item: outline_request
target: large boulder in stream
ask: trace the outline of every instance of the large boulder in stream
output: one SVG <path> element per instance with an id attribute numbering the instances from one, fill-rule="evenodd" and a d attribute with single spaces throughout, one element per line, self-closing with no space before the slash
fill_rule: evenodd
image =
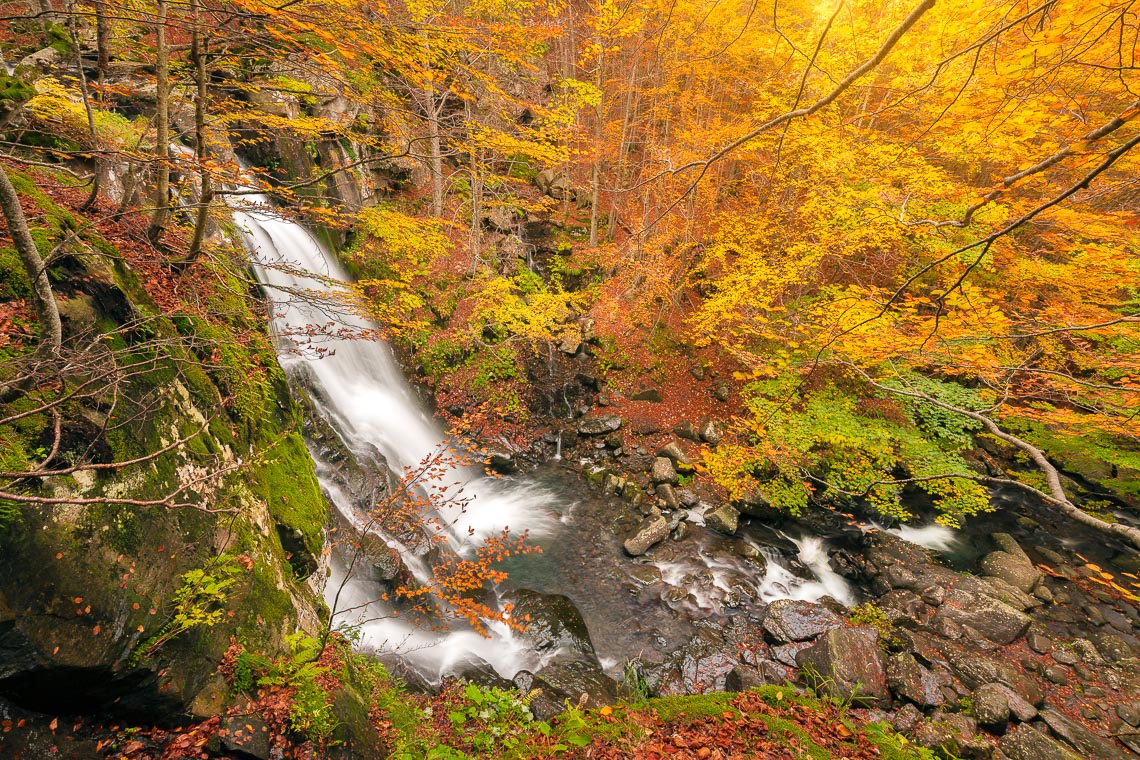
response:
<path id="1" fill-rule="evenodd" d="M 890 699 L 883 653 L 878 644 L 878 633 L 874 628 L 862 626 L 829 630 L 811 646 L 797 653 L 796 662 L 811 687 L 840 699 L 884 706 L 889 705 Z"/>
<path id="2" fill-rule="evenodd" d="M 595 651 L 581 613 L 568 597 L 558 594 L 545 594 L 525 589 L 514 593 L 512 618 L 526 621 L 526 630 L 521 634 L 541 652 L 566 650 L 592 656 Z"/>
<path id="3" fill-rule="evenodd" d="M 671 529 L 669 522 L 662 514 L 658 513 L 644 520 L 630 536 L 624 541 L 623 546 L 626 552 L 632 556 L 640 556 L 646 553 L 650 548 L 666 538 L 669 534 Z"/>
<path id="4" fill-rule="evenodd" d="M 703 516 L 706 527 L 730 536 L 736 533 L 739 525 L 739 514 L 731 504 L 724 504 L 718 507 L 706 509 Z"/>

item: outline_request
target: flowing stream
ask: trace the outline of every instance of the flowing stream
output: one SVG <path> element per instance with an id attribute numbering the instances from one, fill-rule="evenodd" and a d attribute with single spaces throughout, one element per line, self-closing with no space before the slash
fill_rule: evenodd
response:
<path id="1" fill-rule="evenodd" d="M 613 673 L 625 658 L 637 656 L 650 646 L 666 652 L 685 639 L 693 618 L 741 612 L 777 598 L 817 599 L 828 594 L 848 604 L 857 601 L 854 589 L 828 565 L 827 544 L 817 536 L 783 536 L 781 550 L 755 533 L 743 532 L 740 541 L 755 548 L 751 560 L 723 549 L 728 540 L 699 528 L 684 542 L 668 542 L 636 562 L 623 556 L 618 539 L 607 528 L 609 504 L 587 493 L 579 476 L 555 471 L 553 463 L 534 475 L 517 479 L 491 479 L 478 468 L 453 467 L 444 474 L 452 492 L 470 499 L 466 510 L 445 513 L 439 523 L 453 552 L 467 556 L 478 542 L 507 528 L 516 534 L 525 531 L 544 551 L 508 562 L 511 585 L 567 595 L 580 608 L 603 664 Z M 267 198 L 251 194 L 248 205 L 233 212 L 272 306 L 272 323 L 283 368 L 308 391 L 313 406 L 359 461 L 401 472 L 450 445 L 441 428 L 415 396 L 387 344 L 375 337 L 375 326 L 352 310 L 347 274 L 335 257 L 302 226 L 274 214 Z M 325 595 L 338 624 L 357 626 L 362 648 L 396 654 L 430 681 L 450 673 L 459 662 L 485 660 L 503 677 L 542 666 L 542 658 L 527 639 L 503 625 L 491 625 L 489 638 L 455 624 L 447 631 L 430 630 L 400 616 L 390 603 L 379 601 L 380 587 L 368 576 L 346 570 L 347 560 L 334 551 Z M 338 470 L 314 451 L 317 474 L 328 497 L 347 523 L 361 527 L 367 505 L 352 497 Z M 422 552 L 385 534 L 381 539 L 399 552 L 404 563 L 421 583 L 431 583 L 430 567 Z M 674 551 L 673 544 L 685 544 L 686 551 Z"/>

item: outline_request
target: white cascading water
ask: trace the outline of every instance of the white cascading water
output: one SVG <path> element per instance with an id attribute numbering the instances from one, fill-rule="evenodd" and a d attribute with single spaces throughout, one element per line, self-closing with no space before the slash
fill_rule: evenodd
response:
<path id="1" fill-rule="evenodd" d="M 233 212 L 253 257 L 258 274 L 274 304 L 273 327 L 278 336 L 300 336 L 298 342 L 282 337 L 279 357 L 285 370 L 302 374 L 314 391 L 313 402 L 348 447 L 367 462 L 378 450 L 395 473 L 416 466 L 447 445 L 441 429 L 416 400 L 388 346 L 380 340 L 352 337 L 376 328 L 352 310 L 347 289 L 341 284 L 349 279 L 335 258 L 301 225 L 274 215 L 265 196 L 246 195 L 253 207 Z M 478 655 L 506 677 L 537 664 L 526 645 L 504 625 L 492 625 L 490 639 L 469 630 L 435 632 L 394 615 L 393 608 L 376 600 L 375 584 L 346 576 L 344 565 L 334 561 L 326 588 L 329 602 L 341 624 L 359 625 L 363 645 L 378 651 L 396 651 L 431 676 L 444 672 L 454 661 Z M 456 553 L 467 554 L 479 541 L 509 528 L 516 535 L 525 530 L 538 537 L 552 529 L 551 494 L 537 487 L 493 481 L 474 469 L 449 470 L 444 480 L 462 484 L 462 496 L 470 500 L 466 510 L 443 516 L 450 526 L 447 537 Z M 318 461 L 318 475 L 327 494 L 348 521 L 360 525 L 358 508 Z M 429 580 L 426 564 L 394 541 L 389 541 L 421 582 Z"/>

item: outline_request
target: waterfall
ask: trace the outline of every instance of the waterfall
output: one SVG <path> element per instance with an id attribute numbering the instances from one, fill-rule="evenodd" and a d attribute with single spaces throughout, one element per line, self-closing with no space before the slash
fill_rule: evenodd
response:
<path id="1" fill-rule="evenodd" d="M 416 467 L 427 457 L 449 447 L 442 430 L 416 398 L 387 344 L 375 338 L 376 327 L 354 310 L 347 286 L 348 276 L 332 254 L 302 226 L 273 214 L 266 197 L 252 194 L 245 197 L 256 206 L 235 210 L 234 218 L 253 257 L 255 269 L 273 305 L 272 326 L 280 341 L 279 358 L 284 369 L 310 386 L 313 404 L 351 451 L 363 461 L 374 460 L 378 451 L 394 472 Z M 358 625 L 364 647 L 379 651 L 395 651 L 424 669 L 429 677 L 445 672 L 448 665 L 472 653 L 488 661 L 505 677 L 535 664 L 533 657 L 506 625 L 492 625 L 489 640 L 468 629 L 439 633 L 400 618 L 397 610 L 378 601 L 378 588 L 372 581 L 348 576 L 343 558 L 332 562 L 326 594 L 331 608 L 339 591 L 335 613 L 343 623 Z M 468 554 L 483 539 L 509 528 L 516 535 L 525 530 L 535 537 L 548 533 L 554 524 L 548 508 L 554 496 L 536 486 L 491 480 L 476 468 L 452 468 L 441 480 L 451 483 L 449 494 L 460 494 L 470 502 L 464 511 L 444 514 L 448 540 L 457 554 Z M 335 476 L 335 470 L 318 462 L 318 478 L 333 504 L 351 524 L 360 524 L 359 510 Z M 388 543 L 400 551 L 407 567 L 424 583 L 431 579 L 424 561 L 390 538 Z"/>

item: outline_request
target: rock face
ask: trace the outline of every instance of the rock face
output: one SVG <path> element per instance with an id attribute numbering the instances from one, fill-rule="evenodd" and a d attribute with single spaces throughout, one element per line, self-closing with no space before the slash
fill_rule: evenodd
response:
<path id="1" fill-rule="evenodd" d="M 602 435 L 614 432 L 620 429 L 623 421 L 620 415 L 602 412 L 585 416 L 578 420 L 576 428 L 581 435 Z"/>
<path id="2" fill-rule="evenodd" d="M 805 678 L 811 686 L 840 699 L 850 699 L 858 702 L 886 706 L 890 701 L 882 652 L 878 645 L 878 631 L 869 627 L 835 628 L 824 634 L 811 646 L 796 654 L 796 662 L 804 671 Z"/>
<path id="3" fill-rule="evenodd" d="M 669 535 L 670 529 L 668 520 L 663 516 L 659 514 L 645 519 L 631 536 L 624 541 L 623 546 L 626 552 L 632 556 L 639 556 L 644 554 L 653 546 L 663 540 Z"/>
<path id="4" fill-rule="evenodd" d="M 548 720 L 563 711 L 567 700 L 574 706 L 586 695 L 586 706 L 593 708 L 614 704 L 618 691 L 617 683 L 604 674 L 596 662 L 582 659 L 557 659 L 533 674 L 523 671 L 515 676 L 514 683 L 521 693 L 526 694 L 541 688 L 541 693 L 531 704 L 535 717 L 541 720 Z"/>
<path id="5" fill-rule="evenodd" d="M 764 629 L 771 638 L 778 643 L 800 642 L 810 640 L 828 631 L 842 626 L 843 622 L 836 614 L 817 604 L 800 600 L 783 599 L 772 602 L 767 609 L 762 624 Z"/>

